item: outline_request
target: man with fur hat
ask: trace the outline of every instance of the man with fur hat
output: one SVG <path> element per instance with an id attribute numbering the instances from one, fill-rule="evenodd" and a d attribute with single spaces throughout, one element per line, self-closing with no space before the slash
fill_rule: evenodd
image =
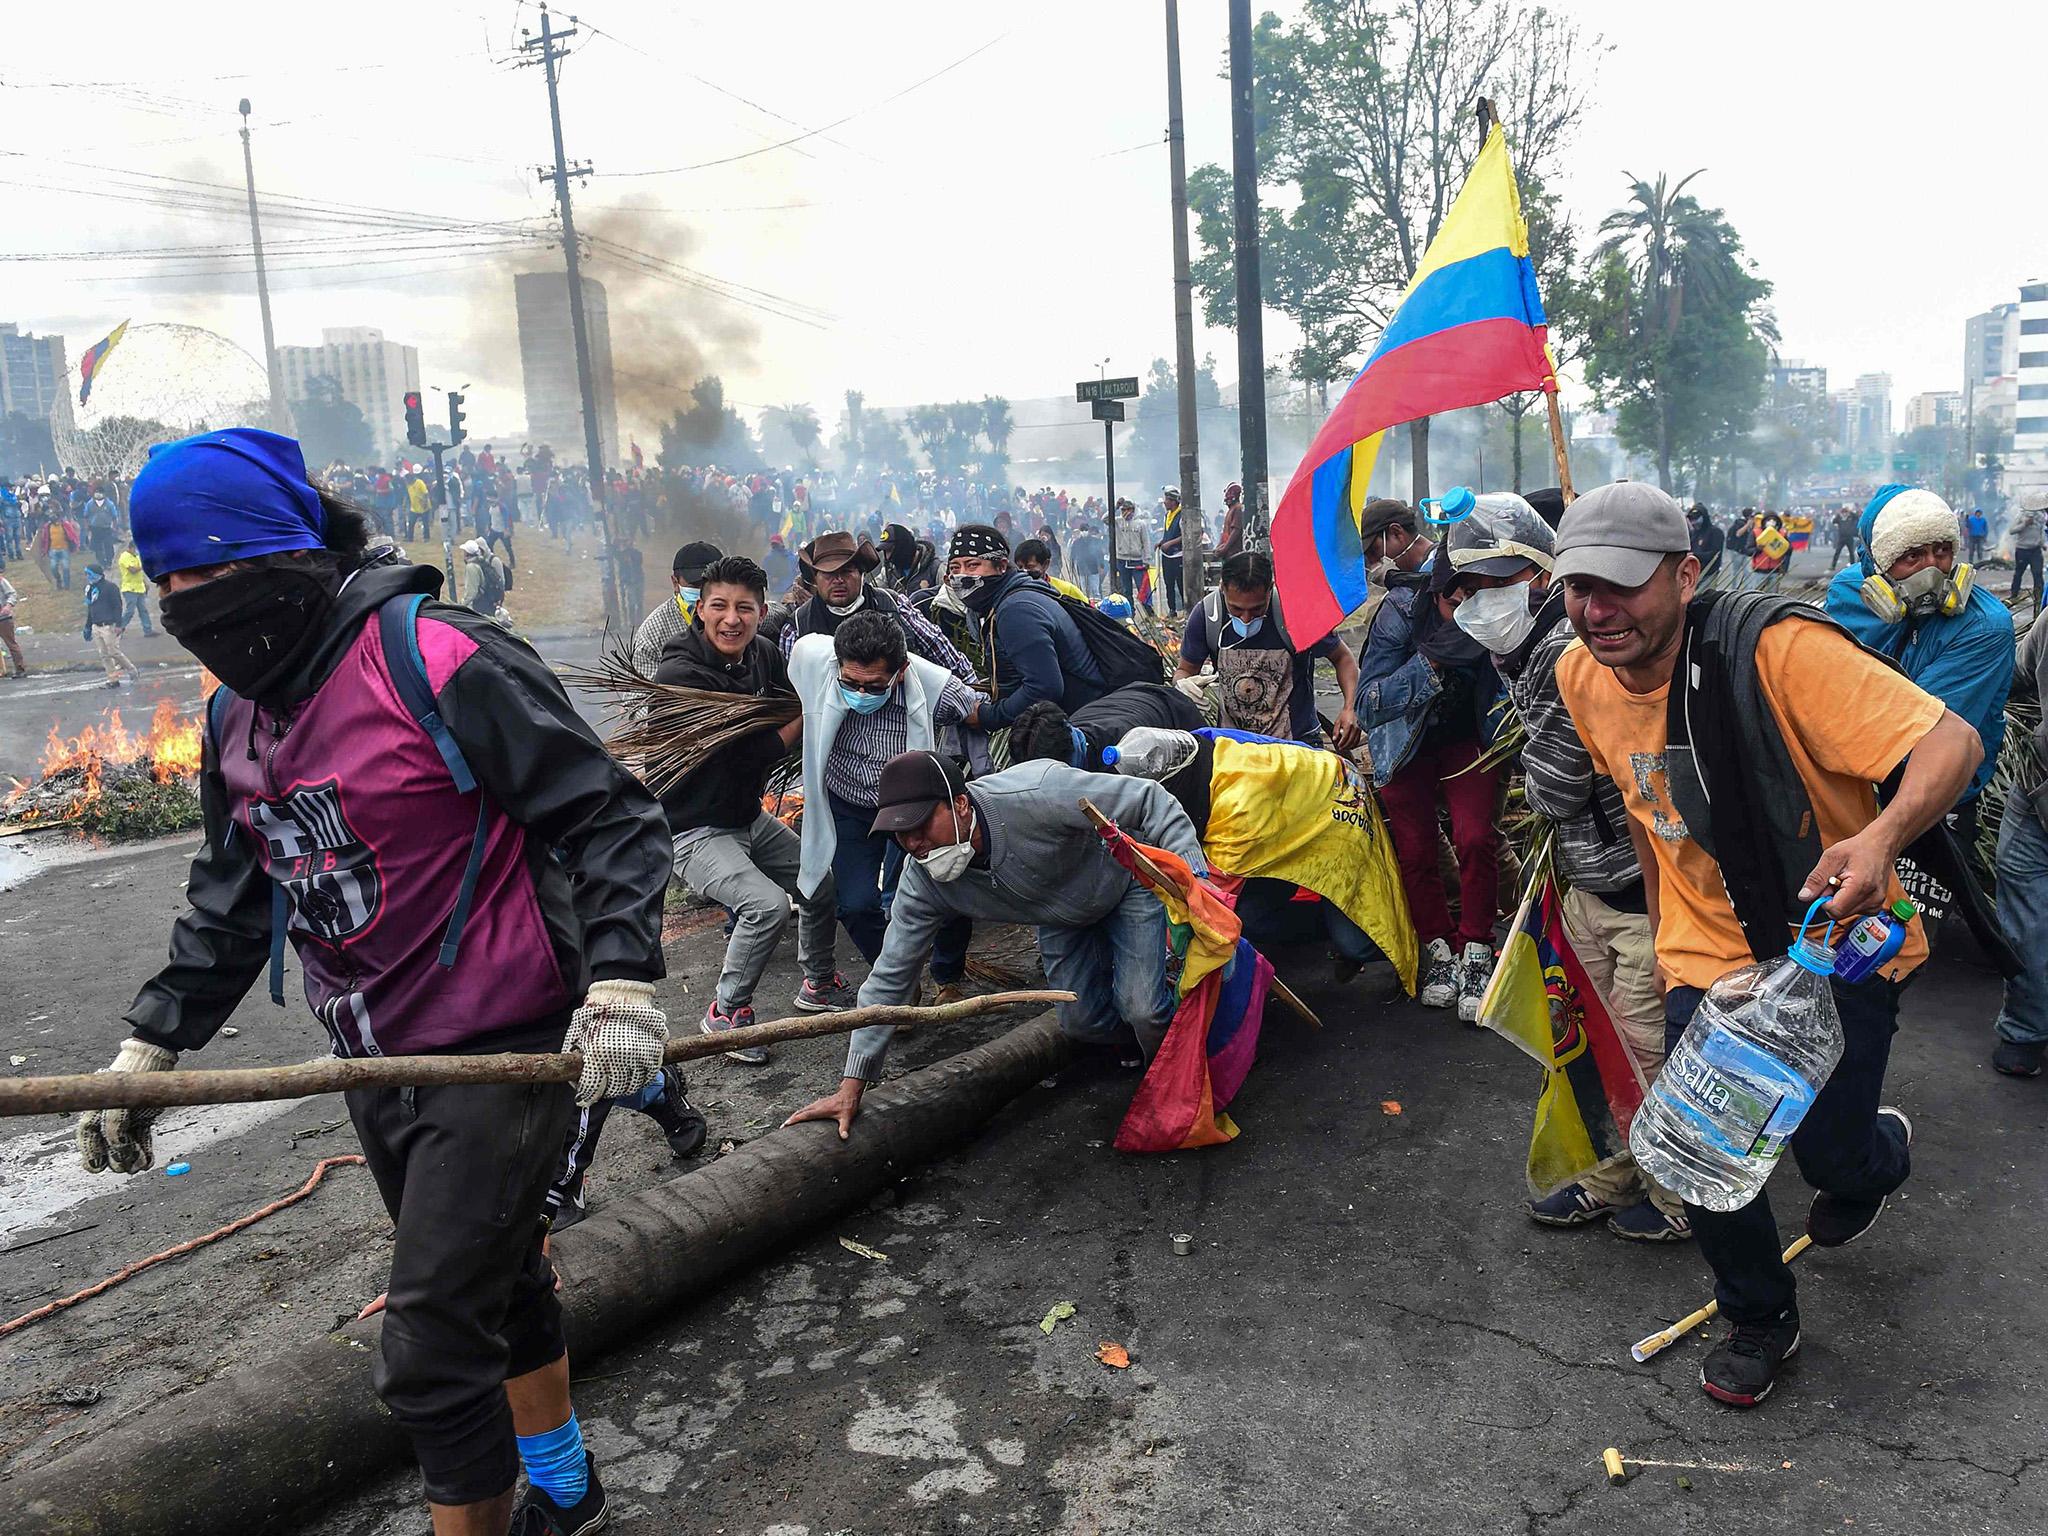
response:
<path id="1" fill-rule="evenodd" d="M 801 578 L 814 594 L 796 607 L 778 639 L 785 659 L 793 652 L 796 641 L 810 634 L 833 635 L 842 621 L 862 611 L 878 611 L 889 615 L 903 632 L 908 651 L 946 669 L 965 683 L 975 682 L 975 668 L 932 622 L 917 611 L 908 599 L 869 583 L 866 578 L 881 564 L 881 555 L 867 539 L 842 530 L 823 532 L 798 549 Z"/>

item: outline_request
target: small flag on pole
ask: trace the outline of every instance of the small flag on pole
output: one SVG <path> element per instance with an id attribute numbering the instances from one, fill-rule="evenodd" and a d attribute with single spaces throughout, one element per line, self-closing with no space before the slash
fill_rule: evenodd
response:
<path id="1" fill-rule="evenodd" d="M 87 402 L 92 385 L 105 365 L 107 358 L 123 337 L 129 321 L 125 320 L 106 337 L 87 350 L 80 362 L 81 384 L 78 401 L 81 406 Z"/>

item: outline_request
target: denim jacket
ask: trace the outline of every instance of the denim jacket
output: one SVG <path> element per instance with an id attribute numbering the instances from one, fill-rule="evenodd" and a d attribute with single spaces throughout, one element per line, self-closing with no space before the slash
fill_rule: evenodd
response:
<path id="1" fill-rule="evenodd" d="M 1414 615 L 1416 605 L 1431 595 L 1421 588 L 1396 588 L 1387 592 L 1374 615 L 1360 658 L 1360 681 L 1354 709 L 1366 734 L 1374 784 L 1382 787 L 1410 760 L 1428 727 L 1443 684 L 1437 669 L 1416 650 Z M 1487 667 L 1481 679 L 1479 736 L 1482 742 L 1490 741 L 1502 702 L 1498 677 Z"/>

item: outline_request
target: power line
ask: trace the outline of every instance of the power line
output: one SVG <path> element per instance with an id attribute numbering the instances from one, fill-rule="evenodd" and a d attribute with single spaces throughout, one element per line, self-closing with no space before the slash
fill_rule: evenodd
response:
<path id="1" fill-rule="evenodd" d="M 991 39 L 960 58 L 890 95 L 821 126 L 759 148 L 723 157 L 665 169 L 607 173 L 614 176 L 637 177 L 676 174 L 729 164 L 789 147 L 828 132 L 904 97 L 964 65 L 1004 40 L 1009 34 L 1005 32 Z"/>

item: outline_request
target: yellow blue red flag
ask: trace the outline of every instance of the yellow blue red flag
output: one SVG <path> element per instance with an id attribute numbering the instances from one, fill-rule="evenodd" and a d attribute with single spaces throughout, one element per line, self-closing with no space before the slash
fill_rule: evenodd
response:
<path id="1" fill-rule="evenodd" d="M 1509 1039 L 1543 1067 L 1546 1078 L 1537 1104 L 1526 1169 L 1531 1193 L 1543 1197 L 1626 1153 L 1629 1127 L 1648 1089 L 1639 1066 L 1616 1027 L 1603 998 L 1588 977 L 1566 937 L 1556 882 L 1548 875 L 1531 886 L 1480 1005 L 1478 1022 Z"/>
<path id="2" fill-rule="evenodd" d="M 1504 134 L 1497 123 L 1489 131 L 1477 160 L 1378 343 L 1310 445 L 1277 505 L 1271 531 L 1277 590 L 1296 644 L 1308 646 L 1331 632 L 1368 598 L 1359 520 L 1381 442 L 1387 429 L 1433 414 L 1495 401 L 1516 392 L 1556 389 L 1544 314 Z"/>
<path id="3" fill-rule="evenodd" d="M 1195 734 L 1212 742 L 1211 809 L 1201 842 L 1214 869 L 1243 878 L 1273 878 L 1288 881 L 1336 904 L 1388 956 L 1411 996 L 1415 990 L 1418 947 L 1393 846 L 1372 790 L 1354 767 L 1334 753 L 1242 732 L 1203 729 Z"/>
<path id="4" fill-rule="evenodd" d="M 78 403 L 82 406 L 87 402 L 92 385 L 99 373 L 104 367 L 107 357 L 123 337 L 130 321 L 125 320 L 107 336 L 87 350 L 80 360 L 81 384 Z"/>

